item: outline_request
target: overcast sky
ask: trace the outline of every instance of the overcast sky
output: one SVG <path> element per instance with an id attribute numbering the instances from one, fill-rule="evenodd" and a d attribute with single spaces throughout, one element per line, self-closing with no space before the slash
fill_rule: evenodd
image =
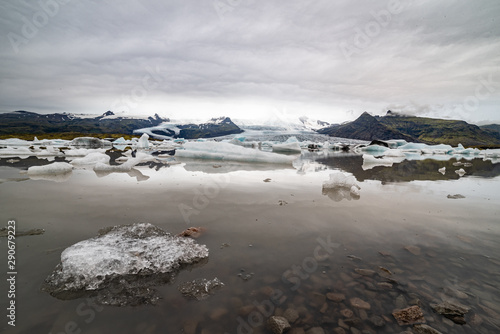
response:
<path id="1" fill-rule="evenodd" d="M 363 0 L 215 0 L 94 1 L 64 0 L 17 1 L 0 0 L 0 111 L 26 110 L 40 112 L 102 113 L 109 110 L 134 114 L 155 114 L 177 118 L 206 118 L 225 115 L 235 118 L 308 116 L 332 122 L 352 120 L 364 111 L 383 115 L 389 109 L 423 116 L 462 119 L 473 122 L 500 121 L 500 0 L 383 1 Z"/>

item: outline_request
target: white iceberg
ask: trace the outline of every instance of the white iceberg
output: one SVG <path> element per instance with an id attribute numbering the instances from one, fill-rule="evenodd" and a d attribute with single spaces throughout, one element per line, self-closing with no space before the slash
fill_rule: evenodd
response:
<path id="1" fill-rule="evenodd" d="M 77 137 L 72 140 L 71 143 L 72 146 L 80 147 L 99 148 L 103 147 L 104 146 L 110 143 L 106 141 L 102 141 L 101 139 L 93 137 Z"/>
<path id="2" fill-rule="evenodd" d="M 140 148 L 145 149 L 149 148 L 149 143 L 148 138 L 149 140 L 149 135 L 147 133 L 143 133 L 139 140 L 137 144 L 137 148 Z"/>
<path id="3" fill-rule="evenodd" d="M 362 152 L 366 152 L 375 155 L 379 155 L 390 149 L 388 147 L 380 145 L 368 145 L 370 146 L 365 146 L 360 148 L 360 149 Z"/>
<path id="4" fill-rule="evenodd" d="M 220 142 L 189 142 L 184 145 L 184 149 L 177 149 L 175 155 L 176 157 L 185 158 L 203 159 L 220 160 L 246 162 L 261 163 L 291 164 L 296 157 L 282 155 L 239 146 L 228 143 Z"/>
<path id="5" fill-rule="evenodd" d="M 144 290 L 155 283 L 158 275 L 169 273 L 175 274 L 182 266 L 195 263 L 208 257 L 209 252 L 206 246 L 196 243 L 193 239 L 189 238 L 174 236 L 151 224 L 145 223 L 117 226 L 99 231 L 99 236 L 79 242 L 65 249 L 61 255 L 61 263 L 57 265 L 54 271 L 45 281 L 43 289 L 56 297 L 62 294 L 67 296 L 69 291 L 94 291 L 98 292 L 97 300 L 105 303 L 119 305 L 134 304 L 130 299 L 124 301 L 121 296 L 109 296 L 114 293 L 123 294 L 122 289 L 129 294 L 144 293 Z M 135 305 L 144 301 L 135 300 Z M 147 279 L 153 279 L 153 284 Z"/>
<path id="6" fill-rule="evenodd" d="M 9 139 L 0 140 L 0 144 L 2 145 L 11 146 L 31 146 L 33 142 L 24 140 L 17 138 L 7 138 Z"/>
<path id="7" fill-rule="evenodd" d="M 70 149 L 65 151 L 64 154 L 67 157 L 82 157 L 86 156 L 91 153 L 97 152 L 104 153 L 105 151 L 105 149 L 96 149 L 76 148 L 72 148 Z"/>
<path id="8" fill-rule="evenodd" d="M 45 180 L 58 182 L 62 182 L 67 180 L 71 176 L 73 167 L 71 164 L 63 162 L 55 162 L 50 164 L 42 166 L 33 166 L 29 167 L 27 173 L 31 180 Z"/>
<path id="9" fill-rule="evenodd" d="M 446 171 L 446 167 L 441 167 L 443 168 L 439 168 L 438 171 L 440 173 L 443 175 L 445 175 Z"/>
<path id="10" fill-rule="evenodd" d="M 287 142 L 279 144 L 274 144 L 272 147 L 272 151 L 274 152 L 287 153 L 301 153 L 301 147 L 299 143 L 295 141 L 296 142 L 292 141 L 293 142 Z"/>
<path id="11" fill-rule="evenodd" d="M 35 155 L 38 157 L 49 157 L 64 156 L 64 153 L 57 149 L 52 146 L 47 146 L 46 149 L 42 149 L 42 150 L 34 152 L 34 156 Z"/>
<path id="12" fill-rule="evenodd" d="M 151 155 L 141 152 L 137 152 L 135 157 L 128 158 L 125 162 L 120 165 L 110 165 L 106 163 L 98 162 L 95 165 L 93 169 L 96 172 L 110 173 L 115 172 L 127 172 L 131 171 L 133 167 L 144 161 L 155 159 Z"/>
<path id="13" fill-rule="evenodd" d="M 387 149 L 383 154 L 383 156 L 388 157 L 406 157 L 405 153 L 402 150 L 398 149 Z"/>
<path id="14" fill-rule="evenodd" d="M 32 156 L 35 154 L 27 147 L 8 147 L 0 149 L 0 156 L 5 157 L 25 157 Z"/>
<path id="15" fill-rule="evenodd" d="M 323 182 L 322 193 L 330 198 L 335 201 L 338 202 L 344 199 L 351 200 L 351 199 L 358 200 L 360 197 L 360 188 L 355 177 L 351 175 L 347 175 L 341 172 L 337 172 L 330 174 L 330 180 Z"/>
<path id="16" fill-rule="evenodd" d="M 455 173 L 459 175 L 461 177 L 465 175 L 466 173 L 466 171 L 462 168 L 458 169 L 460 170 L 455 170 Z"/>
<path id="17" fill-rule="evenodd" d="M 98 163 L 100 163 L 109 164 L 110 158 L 110 156 L 104 153 L 98 152 L 92 152 L 85 156 L 86 157 L 77 158 L 71 161 L 72 166 L 73 165 L 92 165 Z"/>
<path id="18" fill-rule="evenodd" d="M 63 162 L 55 162 L 50 164 L 42 166 L 32 166 L 28 168 L 28 175 L 34 175 L 61 174 L 68 173 L 72 171 L 73 167 L 71 164 Z"/>

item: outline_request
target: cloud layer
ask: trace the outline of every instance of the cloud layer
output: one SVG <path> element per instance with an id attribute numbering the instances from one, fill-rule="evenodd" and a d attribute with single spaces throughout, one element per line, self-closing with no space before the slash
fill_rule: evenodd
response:
<path id="1" fill-rule="evenodd" d="M 375 114 L 383 114 L 388 109 L 427 116 L 457 118 L 473 121 L 500 121 L 500 28 L 500 4 L 497 0 L 389 1 L 350 0 L 286 1 L 227 0 L 203 1 L 180 0 L 160 1 L 116 1 L 39 0 L 35 1 L 0 2 L 0 111 L 8 111 L 22 109 L 41 112 L 101 113 L 108 110 L 150 114 L 155 112 L 172 117 L 209 117 L 223 114 L 239 118 L 260 117 L 279 112 L 294 115 L 308 115 L 328 121 L 342 121 L 353 118 L 365 110 Z"/>

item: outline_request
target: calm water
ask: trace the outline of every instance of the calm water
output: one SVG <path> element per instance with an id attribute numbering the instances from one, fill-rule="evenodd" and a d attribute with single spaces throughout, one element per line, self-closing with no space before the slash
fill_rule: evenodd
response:
<path id="1" fill-rule="evenodd" d="M 33 158 L 13 164 L 0 159 L 0 219 L 2 226 L 14 218 L 19 231 L 35 228 L 46 229 L 45 235 L 17 237 L 16 328 L 9 327 L 4 314 L 0 328 L 7 333 L 272 333 L 262 324 L 271 315 L 280 315 L 290 308 L 300 315 L 292 327 L 306 330 L 321 326 L 328 334 L 343 326 L 346 333 L 399 333 L 408 328 L 398 326 L 391 313 L 396 309 L 420 304 L 428 325 L 444 333 L 500 333 L 500 178 L 500 165 L 475 158 L 462 179 L 454 173 L 456 159 L 445 161 L 407 161 L 393 166 L 363 170 L 361 156 L 342 154 L 329 155 L 306 153 L 293 167 L 188 160 L 178 165 L 144 164 L 128 174 L 96 175 L 92 170 L 76 169 L 61 182 L 29 179 L 22 171 L 29 165 L 47 162 Z M 191 226 L 205 227 L 206 231 L 197 241 L 208 246 L 210 255 L 207 263 L 180 273 L 173 283 L 156 287 L 162 298 L 155 306 L 117 307 L 95 305 L 92 299 L 59 300 L 40 290 L 41 284 L 59 262 L 61 252 L 74 243 L 95 236 L 101 227 L 147 221 L 175 234 Z M 322 185 L 335 169 L 355 175 L 361 188 L 359 199 L 341 199 L 338 195 L 322 191 Z M 185 299 L 177 289 L 178 284 L 194 279 L 217 277 L 226 285 L 207 299 L 200 301 Z M 458 325 L 431 310 L 430 303 L 449 299 L 469 307 L 466 325 Z M 6 282 L 1 283 L 0 309 L 7 311 Z M 356 297 L 368 303 L 369 310 L 352 307 L 350 299 Z M 2 263 L 6 263 L 6 238 L 0 238 Z M 326 297 L 328 293 L 343 294 L 344 300 L 334 301 Z M 361 276 L 356 269 L 374 270 Z M 438 173 L 437 168 L 448 167 L 445 175 Z M 455 194 L 466 196 L 461 199 L 448 199 Z"/>

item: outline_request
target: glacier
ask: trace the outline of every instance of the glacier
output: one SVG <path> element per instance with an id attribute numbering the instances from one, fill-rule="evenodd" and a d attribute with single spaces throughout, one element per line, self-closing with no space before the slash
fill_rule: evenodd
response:
<path id="1" fill-rule="evenodd" d="M 264 152 L 256 149 L 248 148 L 224 142 L 187 142 L 183 145 L 183 149 L 178 149 L 175 154 L 175 157 L 184 158 L 205 159 L 231 161 L 245 162 L 262 163 L 291 164 L 296 157 L 290 156 L 286 156 L 269 152 Z"/>

